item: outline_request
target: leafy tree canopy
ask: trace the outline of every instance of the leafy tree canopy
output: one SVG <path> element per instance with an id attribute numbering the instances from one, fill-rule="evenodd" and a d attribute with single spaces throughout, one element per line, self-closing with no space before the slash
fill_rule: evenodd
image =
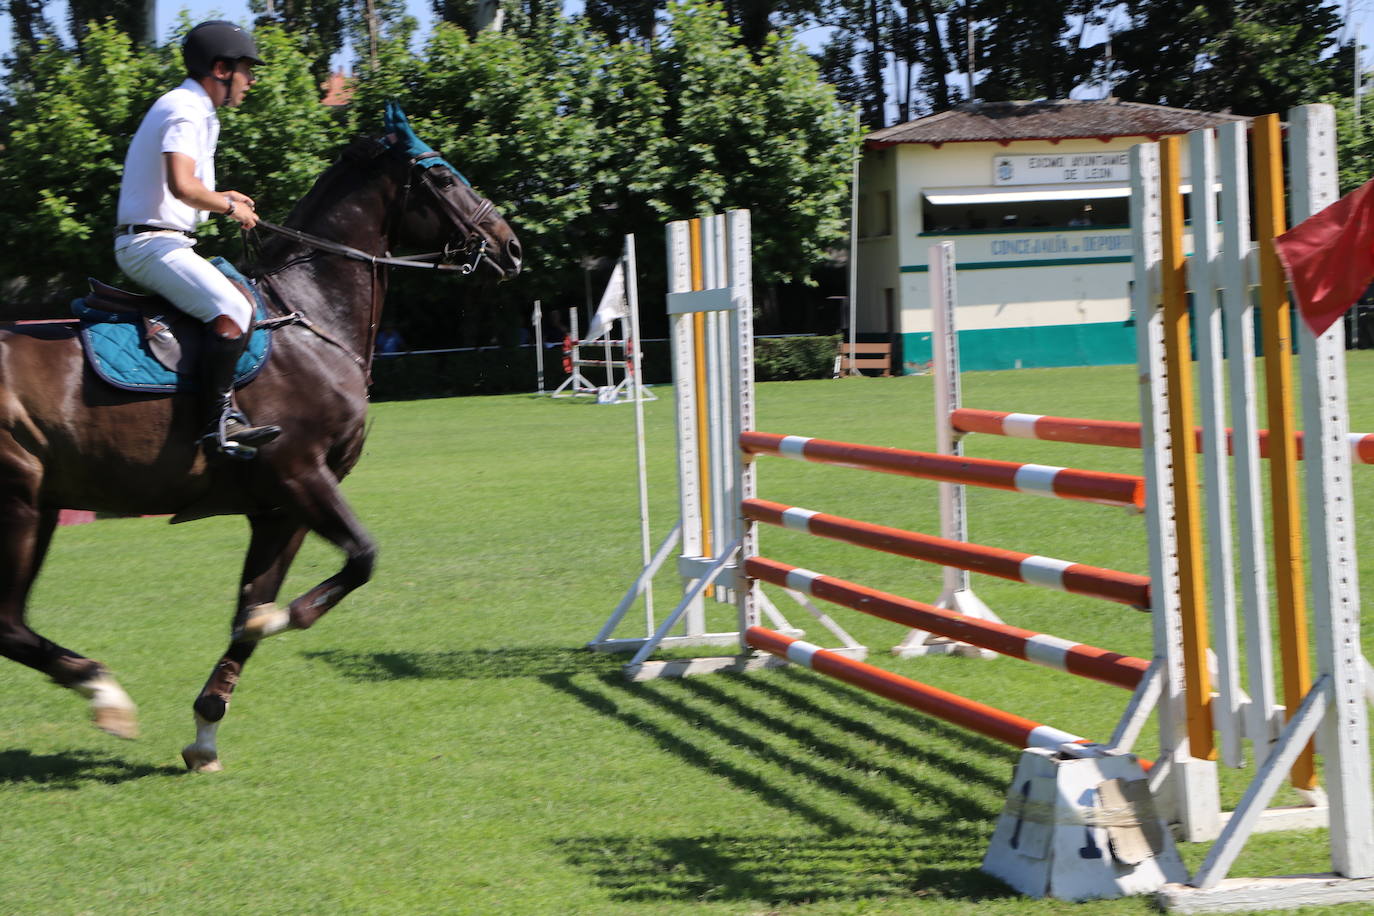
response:
<path id="1" fill-rule="evenodd" d="M 340 123 L 318 101 L 310 51 L 296 33 L 272 22 L 255 29 L 266 64 L 241 110 L 219 110 L 223 125 L 218 156 L 219 184 L 252 193 L 267 218 L 281 220 L 348 134 L 378 134 L 383 103 L 400 99 L 420 134 L 454 161 L 518 228 L 527 254 L 527 272 L 490 295 L 528 309 L 532 299 L 581 299 L 586 268 L 619 251 L 625 233 L 637 233 L 647 273 L 660 273 L 662 223 L 734 207 L 754 209 L 758 223 L 755 273 L 762 284 L 807 280 L 847 231 L 848 184 L 857 138 L 855 119 L 820 79 L 817 65 L 796 42 L 774 35 L 757 52 L 745 47 L 720 6 L 689 0 L 667 8 L 662 29 L 651 42 L 611 41 L 584 21 L 521 13 L 512 29 L 478 33 L 441 22 L 418 54 L 402 28 L 381 37 L 376 60 L 360 70 L 352 104 Z M 31 276 L 37 263 L 74 285 L 85 275 L 115 276 L 108 240 L 127 141 L 154 98 L 181 80 L 176 41 L 161 49 L 140 48 L 114 23 L 92 26 L 77 57 L 50 42 L 33 55 L 33 78 L 12 82 L 0 119 L 0 211 L 9 225 L 23 228 L 0 254 L 0 277 Z M 203 229 L 206 253 L 238 247 L 214 220 Z M 417 296 L 444 296 L 430 283 Z"/>

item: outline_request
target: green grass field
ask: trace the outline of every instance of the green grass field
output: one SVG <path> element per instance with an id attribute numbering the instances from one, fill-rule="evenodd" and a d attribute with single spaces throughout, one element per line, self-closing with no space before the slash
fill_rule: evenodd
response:
<path id="1" fill-rule="evenodd" d="M 509 396 L 378 404 L 366 455 L 345 490 L 383 548 L 376 578 L 311 630 L 270 639 L 249 664 L 219 739 L 225 773 L 187 775 L 177 753 L 192 737 L 190 704 L 225 642 L 247 528 L 238 518 L 169 527 L 160 519 L 111 520 L 61 530 L 33 599 L 30 617 L 41 633 L 108 663 L 141 707 L 143 737 L 122 743 L 89 727 L 83 700 L 10 663 L 0 668 L 0 914 L 588 913 L 797 914 L 1152 912 L 1143 898 L 1074 906 L 1020 898 L 977 871 L 1017 753 L 797 668 L 628 685 L 615 658 L 583 652 L 639 567 L 632 408 Z M 840 609 L 836 615 L 888 668 L 1090 737 L 1106 738 L 1127 699 L 1126 692 L 1007 659 L 893 661 L 885 650 L 901 637 L 899 628 Z M 933 448 L 930 378 L 775 383 L 758 386 L 759 429 L 905 447 Z M 972 540 L 1135 572 L 1147 572 L 1142 522 L 1119 510 L 987 491 L 969 492 Z M 764 458 L 760 491 L 764 497 L 882 523 L 936 531 L 934 484 Z M 1137 414 L 1133 367 L 966 374 L 967 406 L 1126 420 Z M 1001 580 L 977 579 L 977 593 L 1011 623 L 1138 655 L 1151 652 L 1147 614 Z M 764 554 L 926 601 L 939 594 L 938 568 L 766 528 Z M 968 454 L 1139 473 L 1139 453 L 980 437 L 969 441 Z M 1323 833 L 1255 837 L 1233 875 L 1327 870 Z M 676 512 L 672 401 L 647 404 L 655 537 L 665 534 Z M 1355 468 L 1364 598 L 1374 597 L 1374 467 Z M 1374 431 L 1374 353 L 1351 354 L 1352 429 Z M 339 555 L 312 538 L 288 580 L 288 599 L 333 572 Z M 1246 774 L 1227 775 L 1223 788 L 1234 801 Z M 658 605 L 671 606 L 673 582 L 661 578 Z M 1206 847 L 1184 847 L 1194 865 Z"/>

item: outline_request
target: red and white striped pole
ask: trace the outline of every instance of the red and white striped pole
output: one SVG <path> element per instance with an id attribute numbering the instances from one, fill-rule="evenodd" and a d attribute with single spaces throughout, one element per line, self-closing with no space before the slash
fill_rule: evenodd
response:
<path id="1" fill-rule="evenodd" d="M 1150 581 L 1148 577 L 1030 554 L 926 535 L 822 513 L 761 499 L 747 499 L 741 505 L 743 515 L 748 519 L 911 558 L 1022 582 L 1122 603 L 1144 610 L 1151 608 Z"/>
<path id="2" fill-rule="evenodd" d="M 983 620 L 883 592 L 803 568 L 761 557 L 751 557 L 744 563 L 747 576 L 915 629 L 922 630 L 1006 655 L 1128 689 L 1136 688 L 1150 666 L 1148 661 L 1005 624 Z"/>
<path id="3" fill-rule="evenodd" d="M 864 690 L 1020 749 L 1035 747 L 1057 750 L 1064 744 L 1093 744 L 1090 740 L 893 673 L 763 627 L 753 626 L 745 632 L 745 641 L 747 645 L 804 666 Z"/>
<path id="4" fill-rule="evenodd" d="M 978 433 L 1039 440 L 1137 449 L 1141 447 L 1140 423 L 1113 421 L 961 408 L 951 412 L 950 421 L 955 430 L 964 433 Z M 1374 433 L 1349 433 L 1347 438 L 1353 463 L 1374 464 Z M 1269 458 L 1268 430 L 1259 430 L 1257 434 L 1260 458 Z M 1225 430 L 1227 453 L 1233 454 L 1232 429 Z M 1296 432 L 1295 437 L 1298 459 L 1302 458 L 1302 432 Z M 1202 428 L 1194 428 L 1198 449 L 1203 449 Z"/>
<path id="5" fill-rule="evenodd" d="M 779 456 L 805 461 L 926 479 L 1141 509 L 1144 503 L 1144 482 L 1140 476 L 1082 470 L 1035 464 L 945 455 L 813 438 L 758 432 L 746 432 L 741 435 L 740 446 L 746 454 Z"/>

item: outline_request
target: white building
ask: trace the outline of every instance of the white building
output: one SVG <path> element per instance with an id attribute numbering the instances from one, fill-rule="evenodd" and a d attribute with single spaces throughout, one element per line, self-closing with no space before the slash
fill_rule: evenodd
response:
<path id="1" fill-rule="evenodd" d="M 962 368 L 969 370 L 1023 367 L 1122 364 L 1136 361 L 1130 311 L 1129 148 L 1136 144 L 1244 118 L 1111 100 L 974 103 L 874 132 L 866 137 L 858 177 L 857 329 L 861 339 L 899 339 L 906 373 L 923 370 L 931 358 L 927 257 L 930 246 L 946 240 L 955 242 Z M 1182 166 L 1187 176 L 1186 139 Z"/>

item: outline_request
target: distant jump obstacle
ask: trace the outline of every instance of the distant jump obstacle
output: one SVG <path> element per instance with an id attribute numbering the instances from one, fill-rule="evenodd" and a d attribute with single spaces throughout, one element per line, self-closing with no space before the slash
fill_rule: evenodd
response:
<path id="1" fill-rule="evenodd" d="M 591 397 L 602 405 L 657 400 L 657 396 L 642 383 L 643 357 L 639 321 L 637 288 L 629 268 L 633 261 L 633 236 L 628 237 L 597 312 L 602 315 L 611 315 L 602 334 L 594 334 L 592 340 L 581 340 L 578 309 L 571 307 L 569 333 L 562 342 L 562 366 L 567 377 L 549 395 L 554 398 Z M 539 391 L 543 391 L 542 303 L 535 302 L 533 322 L 538 363 Z M 583 369 L 598 370 L 605 374 L 606 385 L 597 385 L 583 374 Z M 602 352 L 599 357 L 583 355 L 584 348 L 594 347 L 599 343 Z"/>
<path id="2" fill-rule="evenodd" d="M 1266 579 L 1268 543 L 1259 506 L 1260 435 L 1255 421 L 1250 263 L 1258 258 L 1266 353 L 1291 353 L 1286 290 L 1272 253 L 1272 238 L 1284 227 L 1277 117 L 1256 120 L 1255 181 L 1261 250 L 1251 255 L 1244 125 L 1223 127 L 1219 147 L 1210 130 L 1190 134 L 1194 188 L 1222 187 L 1222 239 L 1211 194 L 1195 194 L 1193 258 L 1183 257 L 1178 138 L 1133 149 L 1134 304 L 1138 339 L 1142 424 L 1113 424 L 1114 444 L 1143 449 L 1144 479 L 1002 462 L 995 466 L 959 457 L 955 435 L 977 421 L 957 401 L 957 356 L 952 325 L 936 335 L 936 353 L 954 390 L 937 391 L 941 455 L 754 432 L 748 295 L 747 214 L 730 213 L 728 241 L 722 220 L 670 225 L 670 254 L 684 237 L 721 267 L 713 285 L 673 288 L 668 310 L 700 327 L 705 309 L 721 327 L 679 343 L 675 330 L 675 383 L 678 387 L 683 602 L 639 639 L 613 639 L 611 633 L 677 541 L 665 541 L 591 645 L 597 649 L 635 651 L 626 672 L 634 678 L 751 667 L 781 657 L 1026 750 L 983 867 L 1028 894 L 1078 899 L 1158 890 L 1168 907 L 1187 913 L 1364 898 L 1374 892 L 1374 855 L 1365 674 L 1358 636 L 1350 467 L 1369 442 L 1346 431 L 1344 352 L 1336 329 L 1318 337 L 1300 330 L 1313 627 L 1305 617 L 1290 360 L 1266 360 L 1277 611 L 1284 697 L 1276 704 Z M 880 616 L 912 629 L 901 649 L 963 647 L 1021 658 L 1132 690 L 1132 698 L 1111 738 L 1103 745 L 863 664 L 865 651 L 808 598 Z M 967 484 L 1142 508 L 1150 545 L 1149 578 L 968 543 L 961 488 Z M 757 499 L 755 458 L 774 455 L 941 481 L 942 535 L 941 539 Z M 1154 659 L 1131 658 L 1003 624 L 967 587 L 970 570 L 1139 606 L 1153 615 Z M 946 586 L 937 605 L 924 604 L 759 556 L 757 526 L 764 522 L 945 565 Z M 1223 881 L 1251 831 L 1319 823 L 1330 824 L 1332 876 Z M 1289 115 L 1294 211 L 1302 219 L 1334 200 L 1332 109 L 1311 105 Z M 838 651 L 800 640 L 759 589 L 762 582 L 783 588 L 841 641 Z M 1218 800 L 1215 731 L 1226 763 L 1243 762 L 1243 739 L 1251 740 L 1257 774 L 1234 813 L 1223 815 Z M 650 660 L 657 647 L 724 639 L 736 641 L 746 653 L 723 659 Z M 955 274 L 952 245 L 931 250 L 933 298 L 952 316 Z M 1220 839 L 1191 878 L 1176 855 L 1160 813 L 1188 840 Z M 1186 278 L 1196 299 L 1202 427 L 1194 430 Z M 1152 709 L 1158 712 L 1161 753 L 1148 772 L 1128 753 Z M 699 608 L 708 595 L 735 605 L 736 632 L 705 634 Z M 1234 472 L 1243 630 L 1234 611 L 1229 480 Z M 1267 809 L 1285 775 L 1310 803 L 1298 809 Z M 1016 417 L 1011 428 L 1057 437 L 1065 425 Z M 1316 735 L 1324 755 L 1325 790 L 1316 783 L 1310 741 Z M 1079 853 L 1085 828 L 1105 855 L 1089 863 Z M 1223 366 L 1229 375 L 1233 434 L 1224 429 Z M 1206 506 L 1198 505 L 1197 454 L 1205 456 Z M 1239 687 L 1242 636 L 1250 693 Z M 1316 677 L 1307 668 L 1309 637 L 1317 660 Z M 1222 361 L 1222 312 L 1231 361 Z M 1200 538 L 1204 513 L 1211 552 Z M 667 635 L 685 619 L 685 636 Z M 1215 690 L 1208 652 L 1216 652 Z"/>

